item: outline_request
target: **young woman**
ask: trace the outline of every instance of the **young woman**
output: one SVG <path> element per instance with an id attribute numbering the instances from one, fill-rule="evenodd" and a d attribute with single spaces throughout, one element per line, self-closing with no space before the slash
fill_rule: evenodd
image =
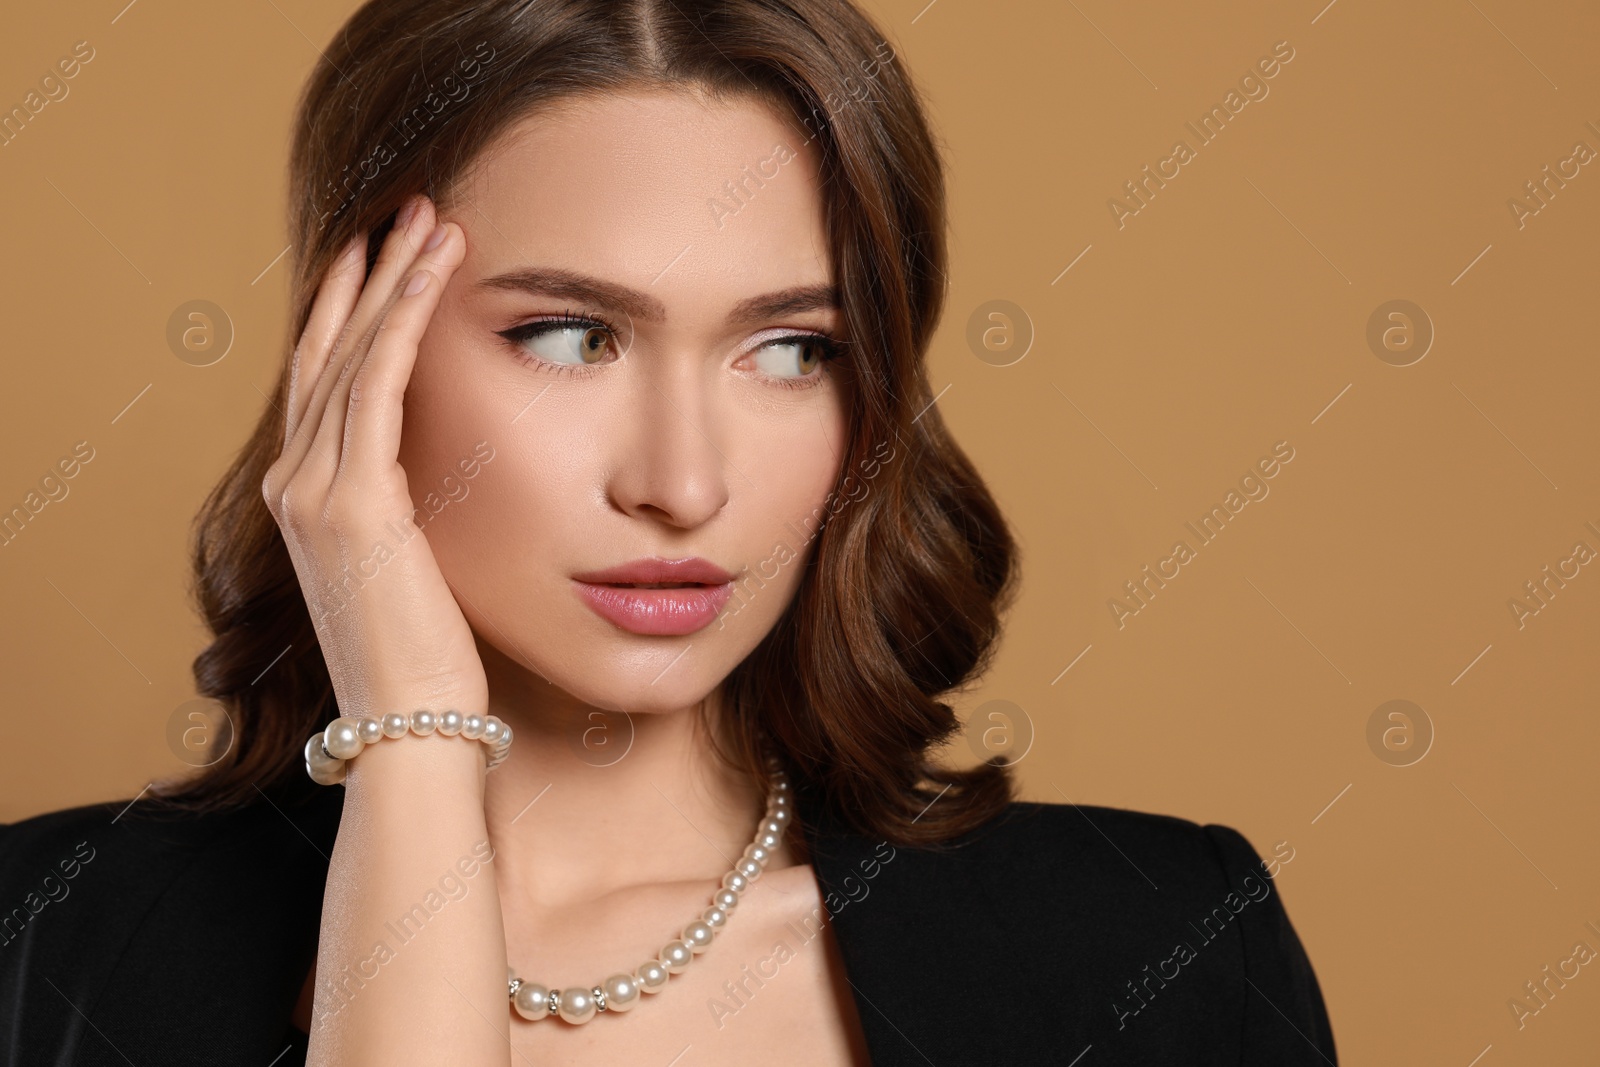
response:
<path id="1" fill-rule="evenodd" d="M 932 759 L 959 723 L 942 699 L 986 665 L 1016 582 L 1016 548 L 993 499 L 940 420 L 923 365 L 946 289 L 942 166 L 901 55 L 845 0 L 386 0 L 362 7 L 326 50 L 297 114 L 291 169 L 295 343 L 258 427 L 201 514 L 194 550 L 198 604 L 215 638 L 194 664 L 200 690 L 227 707 L 232 728 L 204 773 L 121 802 L 38 816 L 0 832 L 0 961 L 0 1059 L 9 1064 L 608 1064 L 1333 1063 L 1333 1041 L 1315 978 L 1271 883 L 1288 843 L 1265 860 L 1235 831 L 1133 812 L 1016 802 L 1003 760 L 955 771 Z"/>

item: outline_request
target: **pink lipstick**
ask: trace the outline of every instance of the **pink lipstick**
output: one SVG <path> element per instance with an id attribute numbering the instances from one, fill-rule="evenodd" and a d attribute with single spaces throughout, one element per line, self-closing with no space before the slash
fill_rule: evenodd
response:
<path id="1" fill-rule="evenodd" d="M 730 597 L 733 575 L 702 558 L 691 557 L 675 560 L 656 558 L 638 559 L 622 565 L 572 576 L 576 591 L 593 611 L 622 629 L 642 635 L 682 635 L 696 632 L 712 622 Z"/>

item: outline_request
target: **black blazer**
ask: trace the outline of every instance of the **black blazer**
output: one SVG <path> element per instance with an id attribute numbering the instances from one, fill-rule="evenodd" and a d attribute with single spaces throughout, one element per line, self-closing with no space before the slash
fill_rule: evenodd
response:
<path id="1" fill-rule="evenodd" d="M 1107 808 L 1017 802 L 995 820 L 941 849 L 896 848 L 812 818 L 803 827 L 875 1065 L 958 1065 L 1316 1065 L 1336 1063 L 1333 1038 L 1318 984 L 1271 877 L 1293 852 L 1282 847 L 1265 864 L 1242 836 L 1226 827 Z M 0 1063 L 7 1067 L 186 1067 L 190 1064 L 301 1067 L 308 1039 L 286 1023 L 314 958 L 324 886 L 345 790 L 293 786 L 223 815 L 156 816 L 148 802 L 99 804 L 50 813 L 0 827 Z"/>

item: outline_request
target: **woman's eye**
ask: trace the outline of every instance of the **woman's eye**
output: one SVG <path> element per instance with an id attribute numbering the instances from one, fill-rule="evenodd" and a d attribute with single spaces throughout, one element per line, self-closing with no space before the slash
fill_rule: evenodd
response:
<path id="1" fill-rule="evenodd" d="M 505 335 L 528 353 L 550 363 L 572 365 L 585 365 L 599 362 L 604 356 L 609 336 L 609 328 L 592 322 L 565 322 L 557 320 L 534 322 L 505 331 Z"/>
<path id="2" fill-rule="evenodd" d="M 762 372 L 776 377 L 807 377 L 829 358 L 830 352 L 827 339 L 819 336 L 797 336 L 778 340 L 764 345 L 755 352 L 756 367 Z"/>
<path id="3" fill-rule="evenodd" d="M 537 320 L 501 331 L 500 335 L 512 344 L 519 359 L 540 364 L 554 371 L 566 373 L 604 362 L 614 331 L 610 325 L 597 317 L 567 313 L 560 316 Z M 786 385 L 798 387 L 821 381 L 820 366 L 842 354 L 842 344 L 822 334 L 794 334 L 769 341 L 757 347 L 752 354 L 757 371 Z"/>

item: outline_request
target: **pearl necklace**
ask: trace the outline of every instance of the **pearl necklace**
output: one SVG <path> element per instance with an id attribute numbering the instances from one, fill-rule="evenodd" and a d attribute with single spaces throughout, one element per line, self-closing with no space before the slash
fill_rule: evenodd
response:
<path id="1" fill-rule="evenodd" d="M 573 1025 L 587 1022 L 601 1012 L 628 1012 L 639 1002 L 642 994 L 662 991 L 671 975 L 683 972 L 697 955 L 705 951 L 727 922 L 743 893 L 759 878 L 776 849 L 791 818 L 790 784 L 776 763 L 772 761 L 773 784 L 766 811 L 751 843 L 745 847 L 741 859 L 722 877 L 720 888 L 712 894 L 710 906 L 682 929 L 678 938 L 666 944 L 655 959 L 648 960 L 630 973 L 616 973 L 591 988 L 573 987 L 559 990 L 519 978 L 513 968 L 508 968 L 508 994 L 513 1008 L 522 1018 L 533 1021 L 555 1016 Z"/>

